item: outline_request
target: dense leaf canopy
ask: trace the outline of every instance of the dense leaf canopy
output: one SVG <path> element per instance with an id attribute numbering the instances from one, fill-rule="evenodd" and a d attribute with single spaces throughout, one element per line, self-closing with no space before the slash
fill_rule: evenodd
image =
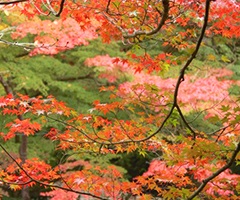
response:
<path id="1" fill-rule="evenodd" d="M 9 158 L 0 165 L 0 187 L 11 196 L 15 196 L 8 190 L 22 191 L 22 199 L 27 200 L 32 195 L 29 189 L 35 188 L 40 196 L 53 199 L 77 199 L 82 196 L 97 199 L 128 199 L 136 196 L 143 199 L 151 199 L 155 197 L 166 199 L 238 199 L 240 194 L 240 172 L 239 168 L 240 146 L 239 126 L 240 120 L 239 89 L 240 83 L 239 62 L 240 45 L 239 12 L 240 3 L 236 0 L 160 0 L 98 0 L 57 1 L 41 0 L 25 0 L 7 1 L 1 0 L 0 5 L 0 46 L 3 50 L 0 54 L 0 81 L 2 86 L 0 99 L 1 119 L 1 153 Z M 50 147 L 35 150 L 27 157 L 27 153 L 28 140 L 37 141 Z M 21 136 L 19 151 L 9 149 L 16 145 L 12 139 L 18 140 Z"/>

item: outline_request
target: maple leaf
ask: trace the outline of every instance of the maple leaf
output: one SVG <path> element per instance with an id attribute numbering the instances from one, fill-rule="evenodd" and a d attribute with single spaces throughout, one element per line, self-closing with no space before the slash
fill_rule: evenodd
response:
<path id="1" fill-rule="evenodd" d="M 19 190 L 20 188 L 21 190 L 21 186 L 17 184 L 10 184 L 10 189 L 14 190 L 15 191 Z"/>

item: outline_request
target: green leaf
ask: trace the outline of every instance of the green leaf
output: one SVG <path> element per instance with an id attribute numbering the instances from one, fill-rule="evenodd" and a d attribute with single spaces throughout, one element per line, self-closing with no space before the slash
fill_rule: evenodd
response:
<path id="1" fill-rule="evenodd" d="M 209 118 L 208 121 L 214 124 L 219 122 L 220 120 L 220 118 L 216 115 L 214 116 Z"/>
<path id="2" fill-rule="evenodd" d="M 224 104 L 221 108 L 221 109 L 223 112 L 227 112 L 230 108 L 230 106 L 228 104 L 226 107 Z"/>
<path id="3" fill-rule="evenodd" d="M 112 4 L 117 8 L 119 8 L 120 2 L 118 1 L 112 2 Z"/>
<path id="4" fill-rule="evenodd" d="M 236 162 L 236 166 L 240 165 L 240 160 L 237 160 Z"/>

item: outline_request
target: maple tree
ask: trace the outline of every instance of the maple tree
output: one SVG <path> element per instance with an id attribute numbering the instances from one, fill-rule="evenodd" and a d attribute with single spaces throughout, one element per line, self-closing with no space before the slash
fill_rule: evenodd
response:
<path id="1" fill-rule="evenodd" d="M 114 1 L 110 0 L 94 1 L 37 1 L 18 0 L 0 2 L 2 10 L 8 14 L 12 12 L 19 12 L 29 18 L 23 23 L 14 22 L 16 26 L 11 33 L 11 38 L 4 39 L 6 29 L 2 30 L 1 44 L 21 46 L 30 50 L 29 55 L 46 54 L 54 55 L 81 45 L 88 45 L 88 41 L 101 37 L 103 41 L 120 40 L 130 48 L 125 58 L 102 55 L 86 59 L 84 63 L 89 68 L 95 66 L 99 79 L 105 79 L 108 84 L 102 86 L 99 91 L 111 93 L 107 103 L 96 99 L 88 113 L 78 113 L 53 97 L 48 95 L 31 97 L 20 94 L 13 94 L 5 81 L 6 77 L 1 76 L 1 82 L 7 94 L 0 98 L 1 113 L 10 121 L 4 124 L 1 136 L 5 142 L 19 134 L 26 138 L 42 130 L 48 132 L 45 136 L 51 142 L 57 142 L 57 148 L 76 155 L 73 162 L 68 161 L 64 163 L 60 161 L 58 165 L 52 166 L 36 158 L 28 159 L 20 155 L 21 159 L 15 159 L 1 143 L 0 145 L 4 153 L 12 159 L 13 163 L 0 171 L 1 184 L 7 184 L 13 191 L 38 185 L 54 190 L 40 194 L 55 199 L 66 198 L 77 199 L 79 195 L 92 197 L 98 199 L 124 199 L 134 194 L 148 200 L 153 195 L 169 199 L 191 199 L 195 198 L 238 199 L 240 187 L 239 183 L 240 176 L 231 172 L 230 168 L 234 163 L 239 166 L 240 152 L 239 129 L 240 109 L 238 96 L 231 96 L 228 91 L 232 84 L 239 86 L 239 81 L 229 80 L 225 77 L 233 75 L 231 71 L 218 69 L 208 70 L 207 77 L 186 73 L 204 42 L 203 37 L 213 38 L 219 35 L 234 42 L 239 39 L 239 2 L 232 0 L 217 1 L 209 0 L 189 1 L 181 0 L 171 1 L 167 0 L 157 1 Z M 106 166 L 86 161 L 80 158 L 87 154 L 98 156 L 113 155 L 135 151 L 144 156 L 149 152 L 155 153 L 155 158 L 150 164 L 148 171 L 130 181 L 126 180 L 120 170 L 110 163 Z M 194 127 L 187 117 L 189 113 L 203 110 L 206 121 L 214 125 L 218 122 L 222 123 L 212 131 L 201 131 Z M 161 78 L 161 74 L 172 68 L 178 69 L 180 64 L 180 75 L 172 78 Z M 148 48 L 156 44 L 165 49 L 151 55 Z M 34 36 L 32 43 L 14 42 L 25 37 L 29 34 Z M 121 76 L 129 76 L 129 81 L 117 82 Z M 232 61 L 224 55 L 220 58 L 225 64 Z M 50 14 L 62 19 L 45 20 Z M 35 17 L 38 15 L 46 15 L 43 20 Z M 213 55 L 209 55 L 209 60 L 216 61 Z"/>

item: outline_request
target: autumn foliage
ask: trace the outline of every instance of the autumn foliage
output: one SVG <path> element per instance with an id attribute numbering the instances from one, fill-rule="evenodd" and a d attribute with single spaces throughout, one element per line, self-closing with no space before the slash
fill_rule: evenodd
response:
<path id="1" fill-rule="evenodd" d="M 0 185 L 6 186 L 15 191 L 25 188 L 38 186 L 45 189 L 39 195 L 53 199 L 76 199 L 80 196 L 98 199 L 125 199 L 135 196 L 144 199 L 159 197 L 166 199 L 238 199 L 240 190 L 240 176 L 231 171 L 233 166 L 239 167 L 240 152 L 239 130 L 240 114 L 239 97 L 228 92 L 233 85 L 240 87 L 240 81 L 231 79 L 233 72 L 225 67 L 220 68 L 201 66 L 201 72 L 191 73 L 191 65 L 201 47 L 207 46 L 207 41 L 219 36 L 231 41 L 239 40 L 239 2 L 232 0 L 215 1 L 211 0 L 188 1 L 184 0 L 140 1 L 131 0 L 127 1 L 103 0 L 97 1 L 43 1 L 35 1 L 3 2 L 0 11 L 8 14 L 13 12 L 24 18 L 23 22 L 10 21 L 15 27 L 11 33 L 9 41 L 0 41 L 5 44 L 25 47 L 29 52 L 29 57 L 43 54 L 52 56 L 79 46 L 87 46 L 93 40 L 99 38 L 104 42 L 119 41 L 128 47 L 125 57 L 111 57 L 107 54 L 87 58 L 83 63 L 86 68 L 93 68 L 97 78 L 106 82 L 99 87 L 99 93 L 108 93 L 110 98 L 106 102 L 96 99 L 91 104 L 91 108 L 86 112 L 78 112 L 53 96 L 31 96 L 10 92 L 4 79 L 8 78 L 1 76 L 1 82 L 6 94 L 0 97 L 0 107 L 2 116 L 7 119 L 2 123 L 0 147 L 3 153 L 13 160 L 8 166 L 0 169 Z M 56 151 L 62 151 L 75 156 L 61 159 L 58 164 L 53 166 L 38 158 L 23 160 L 14 158 L 4 144 L 18 135 L 30 137 L 40 132 L 45 132 L 44 137 L 56 145 Z M 111 163 L 104 165 L 83 158 L 90 155 L 101 159 L 106 156 L 127 154 L 135 151 L 143 157 L 150 153 L 155 154 L 147 171 L 131 180 L 127 180 L 119 167 Z M 195 119 L 188 118 L 193 112 L 203 116 L 202 122 L 214 128 L 202 127 L 194 126 Z M 30 35 L 33 42 L 24 44 L 13 41 L 20 41 Z M 226 65 L 232 60 L 223 55 L 220 60 Z M 214 55 L 208 55 L 209 61 L 215 61 Z M 166 74 L 171 70 L 174 75 L 170 78 Z M 157 48 L 154 53 L 148 53 L 151 49 Z"/>

